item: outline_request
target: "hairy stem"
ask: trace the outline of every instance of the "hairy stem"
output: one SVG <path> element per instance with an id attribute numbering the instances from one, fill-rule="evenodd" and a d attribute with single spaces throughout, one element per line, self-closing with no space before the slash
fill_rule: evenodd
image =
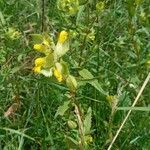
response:
<path id="1" fill-rule="evenodd" d="M 75 111 L 77 118 L 79 128 L 79 132 L 81 141 L 80 146 L 80 150 L 84 150 L 84 142 L 85 144 L 84 137 L 84 133 L 83 122 L 81 116 L 80 109 L 78 105 L 76 103 L 75 105 Z"/>

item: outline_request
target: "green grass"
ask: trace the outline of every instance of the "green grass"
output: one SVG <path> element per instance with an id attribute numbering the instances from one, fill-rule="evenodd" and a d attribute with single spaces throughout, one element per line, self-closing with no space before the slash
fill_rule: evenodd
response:
<path id="1" fill-rule="evenodd" d="M 141 87 L 149 71 L 149 68 L 146 63 L 150 58 L 150 23 L 149 8 L 150 2 L 147 0 L 141 0 L 134 12 L 135 6 L 132 4 L 138 0 L 130 0 L 123 1 L 121 0 L 106 0 L 104 10 L 98 12 L 95 6 L 99 0 L 89 0 L 79 8 L 75 15 L 71 15 L 58 9 L 56 0 L 46 1 L 45 10 L 45 20 L 44 24 L 46 32 L 53 35 L 56 39 L 57 33 L 64 29 L 70 31 L 70 51 L 63 57 L 70 67 L 70 71 L 81 85 L 77 91 L 76 98 L 82 109 L 84 116 L 90 106 L 92 109 L 92 125 L 90 134 L 93 138 L 93 142 L 88 145 L 91 150 L 103 150 L 107 149 L 114 136 L 127 114 L 128 110 L 132 109 L 132 112 L 118 137 L 113 145 L 112 149 L 129 150 L 150 150 L 150 113 L 149 109 L 150 105 L 150 91 L 149 93 L 150 84 L 148 83 L 135 108 L 130 108 Z M 41 33 L 41 13 L 42 9 L 40 0 L 27 0 L 23 1 L 11 0 L 6 1 L 0 0 L 0 150 L 24 150 L 28 149 L 35 150 L 41 149 L 48 150 L 68 149 L 65 137 L 77 138 L 77 130 L 70 130 L 67 124 L 67 120 L 75 120 L 74 111 L 71 107 L 63 116 L 54 117 L 58 108 L 68 99 L 66 95 L 68 89 L 65 84 L 58 83 L 55 79 L 47 78 L 41 75 L 34 74 L 32 70 L 34 63 L 34 59 L 41 55 L 33 50 L 33 45 L 29 34 L 37 33 Z M 92 74 L 94 79 L 89 79 L 89 81 L 97 79 L 101 87 L 110 95 L 118 95 L 117 111 L 112 115 L 112 106 L 100 92 L 95 87 L 90 84 L 85 84 L 79 74 L 81 69 L 88 69 Z M 19 107 L 15 113 L 8 117 L 4 117 L 4 114 L 10 106 L 15 103 L 19 103 Z M 14 28 L 13 32 L 18 31 L 22 34 L 14 39 L 10 37 L 13 33 L 8 32 L 10 28 Z M 141 17 L 141 12 L 144 12 L 146 19 Z M 94 40 L 91 39 L 95 36 Z"/>

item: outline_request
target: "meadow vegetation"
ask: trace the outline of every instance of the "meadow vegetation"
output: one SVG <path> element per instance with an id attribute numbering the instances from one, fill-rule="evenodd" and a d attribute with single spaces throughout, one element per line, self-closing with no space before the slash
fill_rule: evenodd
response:
<path id="1" fill-rule="evenodd" d="M 150 0 L 6 0 L 0 0 L 0 150 L 68 150 L 87 150 L 150 150 L 150 83 L 148 83 L 150 76 L 149 72 L 150 68 Z M 131 112 L 113 143 L 112 142 L 117 132 L 126 116 L 129 111 Z M 143 92 L 139 92 L 143 84 Z"/>

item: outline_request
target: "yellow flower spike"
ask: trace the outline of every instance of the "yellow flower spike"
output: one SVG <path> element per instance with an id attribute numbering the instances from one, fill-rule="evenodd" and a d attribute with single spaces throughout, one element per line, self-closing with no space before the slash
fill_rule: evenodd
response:
<path id="1" fill-rule="evenodd" d="M 61 73 L 59 72 L 57 68 L 54 68 L 54 75 L 60 83 L 61 81 L 62 83 L 63 78 Z"/>
<path id="2" fill-rule="evenodd" d="M 65 31 L 61 31 L 59 37 L 58 42 L 62 44 L 68 39 L 68 33 Z"/>

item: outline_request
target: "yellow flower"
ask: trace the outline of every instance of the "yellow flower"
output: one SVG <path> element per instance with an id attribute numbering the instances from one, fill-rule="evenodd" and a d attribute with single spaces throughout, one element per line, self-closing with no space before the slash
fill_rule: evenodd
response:
<path id="1" fill-rule="evenodd" d="M 40 44 L 35 44 L 33 47 L 34 49 L 40 52 L 44 52 L 48 49 L 50 45 L 48 41 L 44 39 L 42 43 Z"/>
<path id="2" fill-rule="evenodd" d="M 60 83 L 63 79 L 61 72 L 56 68 L 54 68 L 54 75 L 57 79 Z"/>
<path id="3" fill-rule="evenodd" d="M 13 40 L 19 38 L 21 36 L 21 32 L 18 31 L 14 28 L 8 28 L 8 32 L 5 34 L 9 35 L 7 36 Z"/>
<path id="4" fill-rule="evenodd" d="M 62 44 L 68 39 L 68 33 L 65 31 L 61 31 L 59 37 L 58 42 Z"/>
<path id="5" fill-rule="evenodd" d="M 41 66 L 35 66 L 33 69 L 34 72 L 36 73 L 40 73 L 41 69 Z"/>
<path id="6" fill-rule="evenodd" d="M 112 109 L 112 113 L 115 111 L 118 103 L 118 97 L 116 95 L 112 96 L 113 95 L 108 95 L 106 98 L 106 99 L 109 103 Z"/>
<path id="7" fill-rule="evenodd" d="M 104 10 L 105 4 L 104 2 L 98 2 L 96 5 L 96 10 L 100 12 L 102 12 Z"/>
<path id="8" fill-rule="evenodd" d="M 11 37 L 12 39 L 17 38 L 19 38 L 21 34 L 19 31 L 15 31 L 12 35 Z"/>
<path id="9" fill-rule="evenodd" d="M 110 101 L 110 103 L 114 101 L 116 98 L 116 96 L 109 95 L 106 97 L 106 101 L 107 99 L 109 103 Z"/>
<path id="10" fill-rule="evenodd" d="M 47 46 L 46 45 L 42 43 L 43 44 L 35 44 L 33 48 L 38 51 L 41 52 L 45 51 L 47 48 Z"/>
<path id="11" fill-rule="evenodd" d="M 39 73 L 40 73 L 42 66 L 45 65 L 45 57 L 40 57 L 41 58 L 37 58 L 35 61 L 35 67 L 33 69 L 34 72 Z"/>
<path id="12" fill-rule="evenodd" d="M 148 63 L 147 64 L 150 66 L 150 60 L 146 62 Z"/>
<path id="13" fill-rule="evenodd" d="M 41 66 L 45 64 L 45 57 L 39 57 L 41 58 L 37 58 L 35 61 L 35 65 L 37 66 Z"/>
<path id="14" fill-rule="evenodd" d="M 70 14 L 75 14 L 76 12 L 78 10 L 72 7 L 69 7 L 69 10 Z"/>
<path id="15" fill-rule="evenodd" d="M 85 135 L 85 144 L 87 145 L 93 142 L 93 137 L 91 135 L 87 135 L 86 137 Z"/>

